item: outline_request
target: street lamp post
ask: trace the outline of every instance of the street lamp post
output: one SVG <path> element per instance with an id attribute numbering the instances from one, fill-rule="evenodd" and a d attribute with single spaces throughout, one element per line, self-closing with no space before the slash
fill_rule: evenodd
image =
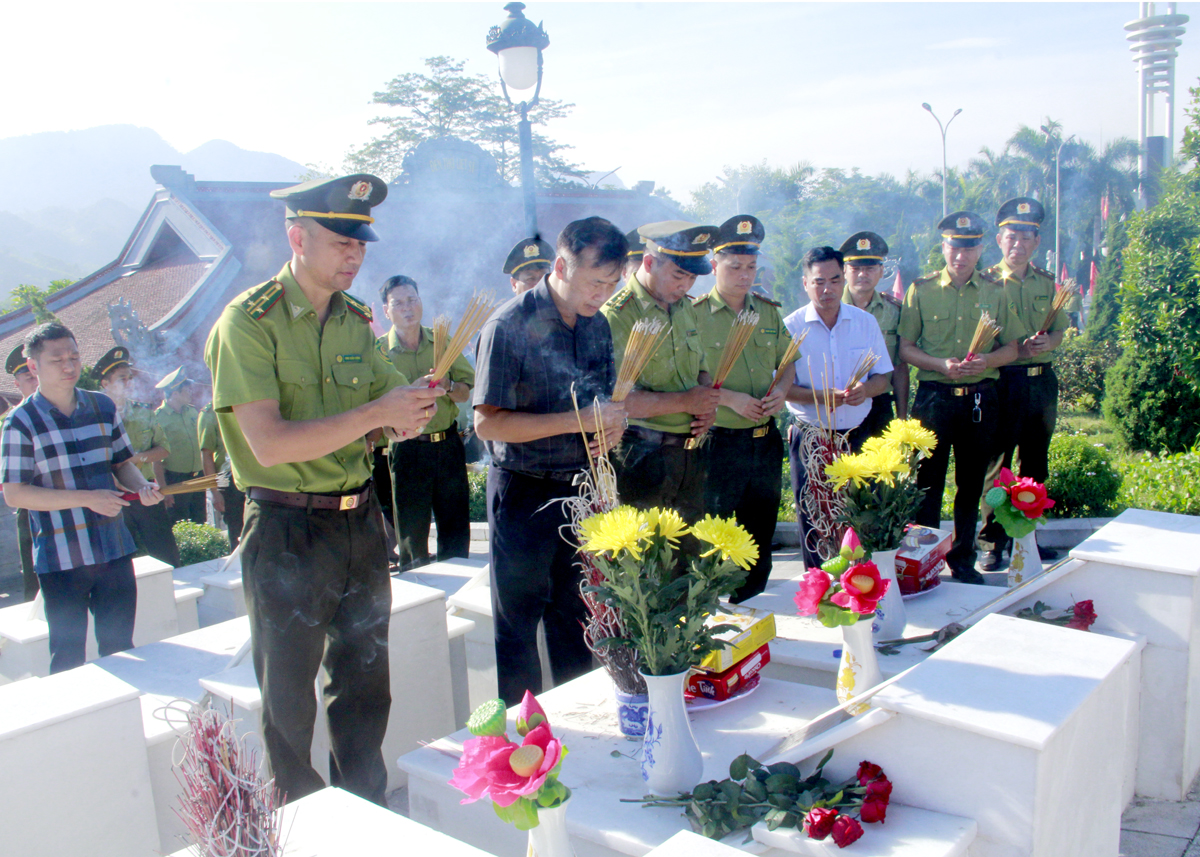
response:
<path id="1" fill-rule="evenodd" d="M 1061 152 L 1064 145 L 1074 139 L 1074 134 L 1064 140 L 1060 138 L 1056 151 L 1055 162 L 1055 259 L 1054 267 L 1058 270 L 1052 271 L 1057 281 L 1062 265 L 1060 239 L 1061 235 L 1060 224 L 1060 203 L 1061 199 L 1060 188 L 1060 172 Z M 1045 124 L 1039 127 L 1045 133 L 1049 141 L 1053 140 L 1052 131 Z"/>
<path id="2" fill-rule="evenodd" d="M 941 133 L 942 141 L 943 169 L 942 174 L 943 196 L 943 218 L 948 214 L 947 197 L 947 170 L 946 147 L 946 134 L 949 126 L 953 119 L 962 112 L 962 108 L 956 109 L 948 121 L 943 125 L 941 121 L 936 115 L 928 103 L 922 103 L 922 107 L 937 121 Z"/>
<path id="3" fill-rule="evenodd" d="M 522 185 L 527 236 L 538 235 L 532 151 L 532 133 L 527 111 L 538 103 L 543 69 L 542 51 L 549 45 L 549 38 L 540 23 L 536 26 L 523 15 L 525 3 L 511 2 L 504 7 L 510 14 L 502 23 L 489 29 L 486 47 L 498 56 L 501 85 L 506 101 L 520 116 L 518 127 Z M 515 104 L 508 90 L 520 92 L 532 89 L 534 93 L 528 101 L 522 100 Z"/>

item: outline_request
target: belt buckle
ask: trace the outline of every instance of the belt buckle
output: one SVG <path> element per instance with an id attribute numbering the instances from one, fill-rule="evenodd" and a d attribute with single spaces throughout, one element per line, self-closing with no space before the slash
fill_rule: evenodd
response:
<path id="1" fill-rule="evenodd" d="M 428 435 L 428 441 L 432 443 L 440 442 L 445 439 L 446 432 L 440 432 L 432 433 Z"/>
<path id="2" fill-rule="evenodd" d="M 690 451 L 699 448 L 700 444 L 700 439 L 694 436 L 687 438 L 684 444 L 684 449 Z"/>
<path id="3" fill-rule="evenodd" d="M 1043 367 L 1031 367 L 1028 371 L 1028 376 L 1033 377 L 1040 376 L 1043 372 Z"/>
<path id="4" fill-rule="evenodd" d="M 968 389 L 964 386 L 952 387 L 953 395 L 956 397 L 961 397 L 967 395 Z"/>
<path id="5" fill-rule="evenodd" d="M 753 431 L 752 437 L 756 439 L 761 438 L 766 436 L 768 432 L 768 426 L 764 425 L 764 426 L 755 427 Z"/>
<path id="6" fill-rule="evenodd" d="M 355 494 L 356 495 L 347 495 L 339 498 L 339 511 L 346 511 L 355 509 L 358 506 L 360 499 L 359 495 Z"/>

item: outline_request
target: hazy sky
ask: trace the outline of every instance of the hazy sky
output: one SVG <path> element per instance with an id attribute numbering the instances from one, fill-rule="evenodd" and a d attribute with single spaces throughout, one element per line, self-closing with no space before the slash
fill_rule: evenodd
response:
<path id="1" fill-rule="evenodd" d="M 948 132 L 948 161 L 962 166 L 985 145 L 998 149 L 1021 122 L 1036 127 L 1048 115 L 1091 144 L 1137 133 L 1137 79 L 1122 25 L 1138 16 L 1137 3 L 662 3 L 534 2 L 525 11 L 548 30 L 543 95 L 575 103 L 574 115 L 551 126 L 549 134 L 574 146 L 573 158 L 589 169 L 617 172 L 626 184 L 650 178 L 680 198 L 727 166 L 763 161 L 784 166 L 804 159 L 819 167 L 857 167 L 868 173 L 939 169 L 941 154 L 938 126 L 919 104 L 927 100 L 944 120 L 963 107 Z M 151 127 L 183 152 L 214 138 L 308 163 L 339 164 L 345 151 L 371 137 L 372 94 L 398 73 L 423 70 L 422 58 L 442 54 L 467 61 L 468 71 L 495 74 L 495 57 L 484 48 L 487 29 L 504 18 L 503 3 L 137 3 L 117 2 L 24 4 L 6 9 L 0 137 L 121 123 Z M 1180 3 L 1179 11 L 1194 16 L 1178 59 L 1177 137 L 1182 131 L 1188 89 L 1200 76 L 1200 3 Z"/>

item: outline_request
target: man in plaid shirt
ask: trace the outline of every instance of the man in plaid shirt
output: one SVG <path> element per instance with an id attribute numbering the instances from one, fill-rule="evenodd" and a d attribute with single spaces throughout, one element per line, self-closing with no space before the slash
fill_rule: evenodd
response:
<path id="1" fill-rule="evenodd" d="M 4 426 L 0 447 L 4 500 L 9 506 L 30 509 L 34 564 L 41 585 L 49 631 L 52 674 L 84 664 L 87 614 L 92 611 L 101 656 L 131 648 L 137 595 L 132 560 L 136 547 L 119 513 L 128 504 L 113 479 L 137 493 L 144 506 L 160 502 L 163 497 L 132 463 L 132 450 L 113 401 L 103 394 L 75 388 L 82 366 L 74 334 L 60 322 L 38 325 L 25 339 L 25 350 L 39 390 L 14 409 Z"/>

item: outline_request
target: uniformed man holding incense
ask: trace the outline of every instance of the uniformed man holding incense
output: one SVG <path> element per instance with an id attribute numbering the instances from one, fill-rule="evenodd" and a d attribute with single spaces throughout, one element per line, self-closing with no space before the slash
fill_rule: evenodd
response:
<path id="1" fill-rule="evenodd" d="M 209 402 L 200 412 L 198 420 L 198 443 L 201 454 L 203 474 L 207 476 L 229 471 L 228 457 L 213 404 Z M 221 515 L 226 527 L 231 552 L 236 550 L 239 544 L 244 521 L 244 494 L 230 478 L 227 484 L 210 489 L 209 494 L 215 511 Z"/>
<path id="2" fill-rule="evenodd" d="M 193 381 L 186 376 L 183 367 L 179 367 L 156 384 L 157 388 L 163 390 L 163 401 L 154 414 L 155 425 L 166 435 L 169 454 L 155 469 L 159 484 L 164 486 L 189 480 L 202 475 L 202 463 L 198 441 L 198 412 L 191 402 Z M 186 520 L 204 524 L 207 516 L 204 491 L 165 496 L 164 502 L 173 523 Z"/>
<path id="3" fill-rule="evenodd" d="M 912 415 L 937 435 L 937 445 L 931 456 L 920 463 L 917 480 L 926 493 L 915 523 L 938 528 L 950 451 L 955 457 L 954 541 L 946 560 L 956 581 L 981 584 L 986 582 L 975 568 L 975 532 L 984 477 L 996 450 L 995 440 L 999 422 L 1007 417 L 1000 409 L 996 386 L 1000 368 L 1018 357 L 1018 342 L 1028 335 L 1019 319 L 1010 311 L 1000 283 L 977 269 L 986 223 L 977 214 L 959 210 L 940 221 L 945 269 L 917 280 L 907 289 L 899 327 L 901 359 L 917 368 L 918 387 Z M 982 312 L 987 312 L 1001 329 L 984 354 L 971 354 L 972 341 Z"/>
<path id="4" fill-rule="evenodd" d="M 17 519 L 18 543 L 22 573 L 24 602 L 32 601 L 38 594 L 40 587 L 33 560 L 33 544 L 28 509 L 18 508 L 16 512 Z M 29 398 L 38 389 L 38 382 L 29 367 L 24 351 L 24 344 L 20 343 L 11 351 L 6 360 L 5 371 L 12 377 L 23 401 Z"/>
<path id="5" fill-rule="evenodd" d="M 128 437 L 133 455 L 132 460 L 147 481 L 156 481 L 155 464 L 160 466 L 170 453 L 169 443 L 162 427 L 155 419 L 154 406 L 133 400 L 130 395 L 133 367 L 128 349 L 117 345 L 98 360 L 92 370 L 102 390 L 114 401 Z M 172 529 L 172 519 L 162 503 L 146 506 L 140 503 L 131 503 L 122 510 L 126 525 L 137 543 L 151 556 L 176 568 L 181 564 L 178 548 Z"/>
<path id="6" fill-rule="evenodd" d="M 460 403 L 468 401 L 476 373 L 463 354 L 457 355 L 445 380 L 446 394 L 437 400 L 437 411 L 421 433 L 412 438 L 389 443 L 388 455 L 391 472 L 392 504 L 401 571 L 430 563 L 428 547 L 431 517 L 437 522 L 437 560 L 469 556 L 470 538 L 469 489 L 464 446 L 456 425 Z M 397 371 L 411 379 L 428 375 L 435 368 L 434 331 L 422 325 L 423 305 L 416 281 L 399 274 L 386 280 L 380 289 L 381 302 L 393 328 L 379 341 Z"/>
<path id="7" fill-rule="evenodd" d="M 390 581 L 380 509 L 373 495 L 366 435 L 381 425 L 394 432 L 422 430 L 445 389 L 418 384 L 408 388 L 375 340 L 369 306 L 347 294 L 363 262 L 367 242 L 377 240 L 370 210 L 385 198 L 388 186 L 375 176 L 360 174 L 273 191 L 285 204 L 286 229 L 292 257 L 275 278 L 240 295 L 226 307 L 209 336 L 204 357 L 213 375 L 215 408 L 235 480 L 247 495 L 242 544 L 242 565 L 256 676 L 262 689 L 262 737 L 276 785 L 291 801 L 325 786 L 309 760 L 317 705 L 312 686 L 322 664 L 328 677 L 324 692 L 329 726 L 331 783 L 382 805 L 388 775 L 381 750 L 391 704 L 387 640 L 390 615 Z"/>
<path id="8" fill-rule="evenodd" d="M 759 546 L 758 557 L 742 586 L 730 597 L 736 604 L 764 591 L 772 567 L 771 554 L 782 484 L 783 441 L 773 417 L 784 407 L 793 376 L 790 365 L 781 365 L 791 340 L 776 302 L 752 291 L 765 229 L 756 217 L 740 214 L 726 221 L 710 240 L 714 255 L 711 263 L 716 282 L 712 290 L 694 302 L 708 366 L 718 367 L 737 315 L 744 311 L 758 314 L 757 327 L 723 382 L 715 424 L 710 430 L 709 462 L 704 512 L 723 517 L 734 515 Z M 781 380 L 768 394 L 777 372 Z"/>
<path id="9" fill-rule="evenodd" d="M 1019 475 L 1044 483 L 1048 477 L 1048 449 L 1057 421 L 1058 383 L 1053 366 L 1053 351 L 1060 345 L 1069 321 L 1066 312 L 1059 312 L 1046 332 L 1041 329 L 1056 295 L 1055 278 L 1050 272 L 1031 264 L 1040 243 L 1040 228 L 1045 216 L 1044 207 L 1036 199 L 1020 197 L 1005 202 L 997 212 L 997 241 L 1004 258 L 986 273 L 1002 284 L 1009 308 L 1015 312 L 1030 335 L 1018 344 L 1019 358 L 1000 369 L 998 385 L 999 411 L 1004 415 L 997 425 L 997 466 L 1012 468 L 1014 460 L 1019 460 Z M 992 545 L 980 559 L 979 568 L 987 572 L 1000 568 L 1011 541 L 1000 524 L 992 518 L 990 509 L 985 509 L 985 523 L 979 539 Z M 1039 548 L 1043 558 L 1053 558 L 1058 552 Z"/>
<path id="10" fill-rule="evenodd" d="M 503 273 L 508 274 L 514 294 L 520 294 L 533 288 L 550 272 L 555 256 L 555 249 L 537 235 L 519 241 L 510 252 L 503 267 Z"/>
<path id="11" fill-rule="evenodd" d="M 878 291 L 877 287 L 883 273 L 883 262 L 890 250 L 885 240 L 875 232 L 861 231 L 849 237 L 840 248 L 844 260 L 846 283 L 842 301 L 869 312 L 879 324 L 893 369 L 891 380 L 886 391 L 872 398 L 870 411 L 864 420 L 847 436 L 852 448 L 857 453 L 868 438 L 881 435 L 894 416 L 903 419 L 907 419 L 909 390 L 909 367 L 899 359 L 897 329 L 900 317 L 901 302 L 888 293 Z"/>
<path id="12" fill-rule="evenodd" d="M 679 221 L 669 221 L 641 226 L 638 231 L 646 245 L 642 264 L 622 289 L 607 302 L 602 310 L 611 328 L 618 367 L 621 362 L 634 324 L 644 318 L 658 319 L 670 327 L 667 337 L 646 365 L 636 385 L 625 402 L 630 424 L 618 449 L 611 455 L 621 500 L 638 508 L 660 507 L 675 508 L 689 524 L 703 516 L 708 447 L 695 441 L 715 420 L 721 391 L 713 389 L 696 310 L 687 296 L 697 276 L 713 271 L 707 258 L 711 239 L 719 227 Z"/>

